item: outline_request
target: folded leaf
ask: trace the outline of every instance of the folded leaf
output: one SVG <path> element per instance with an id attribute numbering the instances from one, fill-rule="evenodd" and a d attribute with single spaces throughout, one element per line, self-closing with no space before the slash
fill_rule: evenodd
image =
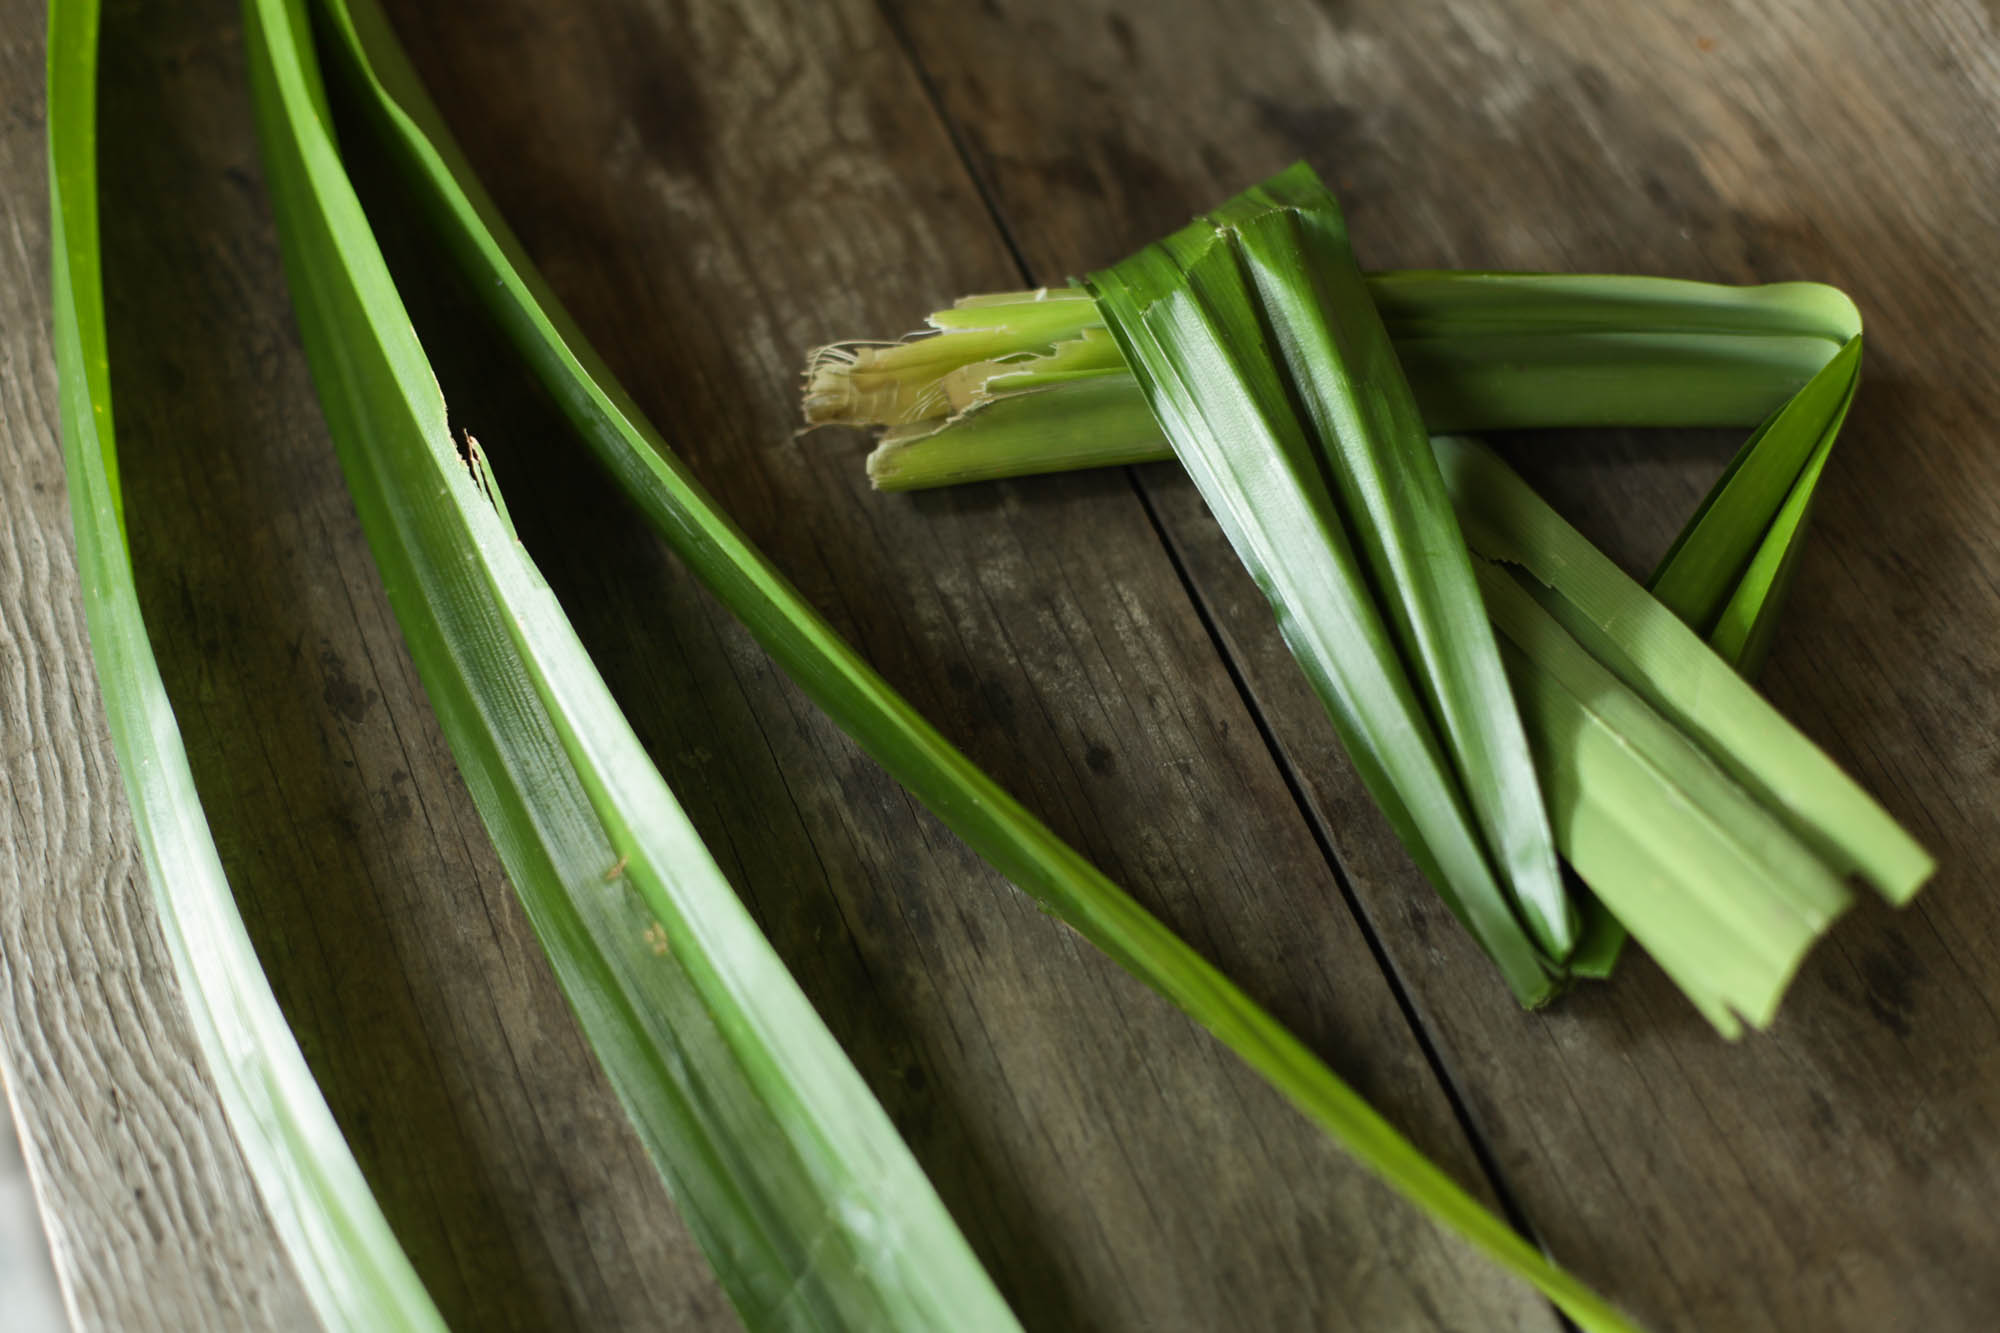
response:
<path id="1" fill-rule="evenodd" d="M 1651 583 L 1655 594 L 1684 621 L 1710 636 L 1718 651 L 1754 675 L 1786 589 L 1817 478 L 1850 407 L 1858 385 L 1862 338 L 1858 328 L 1837 354 L 1797 394 L 1758 428 L 1743 446 L 1663 560 Z"/>
<path id="2" fill-rule="evenodd" d="M 1503 653 L 1534 742 L 1550 809 L 1567 858 L 1602 901 L 1725 1037 L 1739 1034 L 1738 1013 L 1759 1027 L 1768 1024 L 1790 979 L 1814 941 L 1850 901 L 1837 876 L 1749 793 L 1732 781 L 1702 749 L 1590 654 L 1506 568 L 1482 559 L 1480 584 L 1503 638 Z"/>
<path id="3" fill-rule="evenodd" d="M 1705 629 L 1711 646 L 1738 671 L 1753 676 L 1767 650 L 1798 554 L 1812 494 L 1859 380 L 1860 319 L 1850 300 L 1833 288 L 1803 282 L 1739 288 L 1652 278 L 1410 271 L 1365 278 L 1429 428 L 1736 424 L 1764 418 L 1656 571 L 1653 584 L 1676 610 Z M 805 413 L 814 423 L 895 421 L 867 461 L 871 478 L 881 489 L 898 490 L 1165 457 L 1165 436 L 1139 384 L 1106 357 L 1077 292 L 1043 291 L 971 297 L 930 318 L 937 335 L 887 344 L 841 344 L 819 350 L 809 366 Z M 1586 904 L 1585 942 L 1571 959 L 1572 976 L 1607 975 L 1623 934 L 1614 919 Z M 1599 811 L 1588 807 L 1556 832 L 1565 853 Z M 1544 736 L 1535 745 L 1539 765 L 1552 753 Z"/>
<path id="4" fill-rule="evenodd" d="M 1522 1003 L 1540 1003 L 1557 989 L 1556 970 L 1574 945 L 1577 923 L 1560 883 L 1534 773 L 1460 536 L 1392 349 L 1351 259 L 1338 209 L 1307 171 L 1296 168 L 1109 270 L 1092 275 L 1088 287 L 1177 453 L 1276 612 L 1281 632 L 1319 694 L 1369 790 L 1446 900 L 1499 966 Z"/>
<path id="5" fill-rule="evenodd" d="M 1933 859 L 1864 791 L 1793 727 L 1658 597 L 1636 583 L 1567 523 L 1493 454 L 1475 441 L 1440 436 L 1433 444 L 1468 540 L 1481 555 L 1517 566 L 1536 582 L 1539 602 L 1589 654 L 1705 750 L 1739 782 L 1749 789 L 1840 875 L 1860 874 L 1893 903 L 1906 903 L 1935 869 Z"/>
<path id="6" fill-rule="evenodd" d="M 1369 275 L 1366 280 L 1428 429 L 1437 432 L 1614 425 L 1715 426 L 1755 424 L 1792 398 L 1860 328 L 1852 303 L 1835 289 L 1808 282 L 1736 287 L 1658 278 L 1410 271 Z M 881 488 L 898 490 L 1072 468 L 1171 458 L 1172 450 L 1138 393 L 1118 393 L 1132 378 L 1118 359 L 1104 355 L 1101 323 L 1079 291 L 1048 290 L 967 298 L 929 318 L 935 334 L 887 343 L 847 343 L 821 348 L 808 365 L 804 411 L 810 423 L 891 426 L 869 471 Z M 983 418 L 1003 412 L 1014 422 L 1054 423 L 1083 403 L 1088 383 L 1100 432 L 1065 435 L 1045 424 L 1014 438 Z"/>

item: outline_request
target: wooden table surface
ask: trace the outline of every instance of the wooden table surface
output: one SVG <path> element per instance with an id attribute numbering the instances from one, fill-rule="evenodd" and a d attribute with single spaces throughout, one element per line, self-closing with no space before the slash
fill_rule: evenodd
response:
<path id="1" fill-rule="evenodd" d="M 1990 0 L 1321 0 L 885 0 L 403 0 L 391 8 L 420 68 L 527 247 L 636 396 L 756 541 L 946 734 L 1292 1026 L 1435 1158 L 1654 1329 L 1976 1330 L 2000 1321 L 2000 473 L 2000 264 L 2000 20 Z M 1764 686 L 1938 853 L 1945 869 L 1913 908 L 1860 907 L 1813 956 L 1770 1034 L 1722 1043 L 1645 960 L 1535 1016 L 1519 1012 L 1373 812 L 1258 597 L 1189 484 L 1169 465 L 888 498 L 868 491 L 858 434 L 793 435 L 801 352 L 834 338 L 897 332 L 958 293 L 1046 282 L 1110 261 L 1298 155 L 1338 185 L 1366 264 L 1646 272 L 1739 282 L 1812 277 L 1847 288 L 1869 322 L 1868 365 Z M 229 0 L 113 1 L 105 25 L 104 175 L 114 387 L 143 603 L 221 850 L 275 990 L 392 1223 L 453 1325 L 467 1329 L 727 1328 L 734 1322 L 570 1020 L 485 839 L 400 643 L 320 421 L 282 284 Z M 527 538 L 635 725 L 718 858 L 893 1116 L 1024 1322 L 1035 1329 L 1557 1329 L 1551 1311 L 1372 1183 L 1211 1041 L 987 871 L 817 713 L 617 499 L 542 401 L 519 385 L 409 237 L 393 236 L 457 419 L 486 443 Z M 194 1057 L 108 744 L 81 626 L 50 366 L 40 6 L 0 1 L 0 1050 L 72 1311 L 88 1329 L 299 1328 L 307 1313 Z M 1736 443 L 1700 433 L 1591 433 L 1501 441 L 1535 484 L 1635 570 L 1658 554 Z"/>

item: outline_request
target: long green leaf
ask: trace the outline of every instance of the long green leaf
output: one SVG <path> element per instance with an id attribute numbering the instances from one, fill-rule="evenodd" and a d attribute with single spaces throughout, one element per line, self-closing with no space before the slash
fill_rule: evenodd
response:
<path id="1" fill-rule="evenodd" d="M 413 197 L 484 295 L 491 314 L 594 451 L 692 568 L 742 620 L 808 694 L 974 849 L 1099 948 L 1206 1027 L 1357 1158 L 1436 1219 L 1542 1290 L 1589 1331 L 1630 1328 L 1616 1310 L 1529 1245 L 1419 1153 L 1304 1046 L 1183 942 L 1034 819 L 954 749 L 848 647 L 730 522 L 619 388 L 523 253 L 459 151 L 372 0 L 325 0 L 343 73 L 370 107 L 377 143 L 402 169 Z"/>
<path id="2" fill-rule="evenodd" d="M 1839 875 L 1863 875 L 1892 903 L 1906 904 L 1935 869 L 1934 861 L 1874 800 L 1791 725 L 1682 620 L 1659 593 L 1642 588 L 1568 524 L 1497 457 L 1474 441 L 1439 436 L 1433 443 L 1467 537 L 1476 552 L 1519 568 L 1549 595 L 1539 598 L 1550 614 L 1591 656 L 1705 749 L 1734 779 L 1752 792 Z"/>
<path id="3" fill-rule="evenodd" d="M 1308 169 L 1300 165 L 1212 215 L 1212 221 L 1231 232 L 1277 341 L 1290 380 L 1314 427 L 1345 513 L 1366 555 L 1370 573 L 1448 749 L 1503 887 L 1541 949 L 1560 966 L 1575 947 L 1579 922 L 1562 882 L 1531 759 L 1426 431 L 1371 291 L 1348 249 L 1345 221 L 1332 197 Z"/>
<path id="4" fill-rule="evenodd" d="M 1089 289 L 1190 475 L 1278 615 L 1280 629 L 1320 696 L 1371 793 L 1446 900 L 1494 960 L 1524 1004 L 1545 1001 L 1575 940 L 1576 923 L 1561 885 L 1532 765 L 1460 537 L 1407 386 L 1349 252 L 1339 211 L 1308 171 L 1295 169 L 1088 281 Z"/>
<path id="5" fill-rule="evenodd" d="M 471 476 L 448 433 L 444 403 L 338 155 L 302 0 L 251 0 L 246 9 L 255 100 L 285 259 L 321 402 L 413 658 L 519 896 L 588 1037 L 744 1321 L 755 1329 L 1009 1329 L 1015 1322 L 888 1120 L 736 898 L 617 709 L 556 602 L 494 504 L 490 475 Z"/>
<path id="6" fill-rule="evenodd" d="M 1615 912 L 1632 918 L 1689 996 L 1727 1035 L 1768 1020 L 1805 951 L 1848 900 L 1840 878 L 1863 873 L 1893 902 L 1907 902 L 1934 868 L 1928 853 L 1741 681 L 1760 664 L 1797 558 L 1814 488 L 1857 388 L 1862 343 L 1858 313 L 1842 293 L 1811 283 L 1740 289 L 1640 278 L 1421 272 L 1379 274 L 1331 291 L 1299 262 L 1306 240 L 1282 230 L 1253 244 L 1237 226 L 1234 264 L 1211 260 L 1222 221 L 1270 225 L 1270 200 L 1256 193 L 1157 247 L 1164 261 L 1135 276 L 1148 297 L 1193 298 L 1160 317 L 1099 276 L 1083 288 L 974 296 L 930 317 L 935 337 L 821 348 L 808 366 L 807 419 L 887 425 L 868 468 L 885 489 L 1015 473 L 1027 458 L 1054 469 L 1150 457 L 1141 404 L 1161 441 L 1172 437 L 1225 528 L 1267 590 L 1285 583 L 1280 627 L 1324 693 L 1328 660 L 1360 643 L 1379 658 L 1381 642 L 1352 632 L 1315 642 L 1290 606 L 1326 609 L 1327 572 L 1353 563 L 1325 486 L 1282 423 L 1291 406 L 1366 397 L 1386 375 L 1316 332 L 1323 319 L 1372 302 L 1432 426 L 1459 413 L 1490 424 L 1692 423 L 1714 412 L 1767 414 L 1655 572 L 1652 595 L 1631 582 L 1482 449 L 1441 437 L 1434 442 L 1474 551 L 1515 568 L 1513 577 L 1478 568 L 1541 782 L 1555 795 L 1555 841 L 1597 890 L 1570 973 L 1606 976 L 1624 938 Z M 1377 558 L 1377 580 L 1400 592 L 1419 582 Z M 1377 796 L 1410 840 L 1405 792 Z M 1399 516 L 1378 504 L 1362 531 L 1394 530 Z M 1260 531 L 1257 507 L 1292 506 Z M 1734 920 L 1737 936 L 1717 940 L 1702 929 Z M 1436 856 L 1418 847 L 1418 862 L 1436 877 Z M 1322 435 L 1342 423 L 1318 409 Z M 1108 355 L 1105 323 L 1125 355 Z M 1608 365 L 1633 374 L 1590 380 Z M 1279 257 L 1271 274 L 1254 245 Z"/>
<path id="7" fill-rule="evenodd" d="M 379 1209 L 277 1005 L 236 907 L 200 805 L 181 737 L 141 618 L 119 487 L 100 243 L 96 123 L 100 10 L 97 0 L 53 0 L 49 10 L 48 82 L 54 329 L 64 450 L 84 608 L 109 725 L 170 957 L 210 1077 L 257 1191 L 315 1311 L 328 1328 L 341 1330 L 442 1330 L 443 1324 Z"/>
<path id="8" fill-rule="evenodd" d="M 1738 1013 L 1760 1027 L 1770 1021 L 1788 982 L 1820 933 L 1850 903 L 1838 877 L 1747 791 L 1731 781 L 1695 743 L 1585 650 L 1543 604 L 1501 566 L 1482 560 L 1478 568 L 1489 608 L 1503 636 L 1503 654 L 1536 750 L 1551 815 L 1571 864 L 1720 1033 L 1738 1035 Z"/>
<path id="9" fill-rule="evenodd" d="M 1433 433 L 1588 426 L 1758 426 L 1664 559 L 1651 581 L 1667 604 L 1709 633 L 1712 646 L 1748 676 L 1759 669 L 1796 562 L 1814 488 L 1858 383 L 1862 323 L 1849 298 L 1814 282 L 1735 287 L 1660 278 L 1397 270 L 1365 278 L 1427 426 Z M 937 336 L 821 348 L 808 366 L 807 420 L 889 427 L 866 463 L 875 486 L 894 491 L 1171 458 L 1172 449 L 1123 359 L 1105 355 L 1102 320 L 1080 289 L 971 296 L 929 318 Z"/>
<path id="10" fill-rule="evenodd" d="M 1434 433 L 1585 426 L 1715 426 L 1760 423 L 1657 568 L 1651 586 L 1746 676 L 1759 669 L 1795 565 L 1815 486 L 1858 385 L 1862 323 L 1850 299 L 1814 282 L 1735 287 L 1660 278 L 1398 270 L 1365 278 L 1429 430 Z M 1170 458 L 1173 450 L 1123 360 L 1104 354 L 1102 321 L 1081 289 L 975 295 L 929 317 L 937 336 L 821 348 L 810 361 L 804 408 L 809 423 L 887 426 L 867 465 L 872 482 L 891 492 Z"/>

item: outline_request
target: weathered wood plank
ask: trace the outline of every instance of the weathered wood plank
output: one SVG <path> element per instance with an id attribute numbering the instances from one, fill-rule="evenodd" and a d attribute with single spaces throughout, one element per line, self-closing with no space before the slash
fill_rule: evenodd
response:
<path id="1" fill-rule="evenodd" d="M 1850 289 L 1869 319 L 1869 381 L 1823 489 L 1815 532 L 1767 683 L 1773 698 L 1934 845 L 1947 869 L 1917 907 L 1901 915 L 1864 908 L 1811 963 L 1772 1034 L 1730 1048 L 1710 1035 L 1647 964 L 1540 1017 L 1521 1016 L 1411 870 L 1361 793 L 1254 591 L 1185 481 L 1163 467 L 1143 477 L 1164 525 L 1514 1189 L 1555 1252 L 1664 1327 L 1984 1328 L 2000 1300 L 1987 1201 L 2000 1179 L 2000 1057 L 1996 1053 L 1993 875 L 2000 860 L 2000 764 L 1996 764 L 2000 480 L 1990 436 L 2000 401 L 1991 310 L 2000 293 L 1989 258 L 2000 239 L 2000 137 L 1994 134 L 2000 47 L 1988 8 L 1967 3 L 1589 6 L 1391 3 L 1133 6 L 1089 1 L 1066 5 L 892 6 L 1017 243 L 1041 281 L 1106 263 L 1298 154 L 1313 160 L 1342 188 L 1366 262 L 1653 272 L 1744 281 L 1811 276 Z M 1634 569 L 1656 556 L 1732 446 L 1712 437 L 1606 436 L 1511 445 L 1537 484 Z"/>

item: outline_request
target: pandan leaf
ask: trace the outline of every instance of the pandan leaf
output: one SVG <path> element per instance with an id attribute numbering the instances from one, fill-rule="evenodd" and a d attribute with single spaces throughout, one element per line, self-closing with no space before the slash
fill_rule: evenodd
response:
<path id="1" fill-rule="evenodd" d="M 100 238 L 96 125 L 100 12 L 98 0 L 53 0 L 49 12 L 47 77 L 54 333 L 64 451 L 84 609 L 109 727 L 174 972 L 216 1094 L 259 1197 L 317 1316 L 334 1330 L 440 1330 L 445 1327 L 385 1219 L 325 1102 L 273 995 L 235 904 L 200 804 L 181 736 L 149 642 L 137 594 L 119 485 Z"/>
<path id="2" fill-rule="evenodd" d="M 451 440 L 440 393 L 339 157 L 302 0 L 250 0 L 245 9 L 254 98 L 284 257 L 322 407 L 413 659 L 519 897 L 588 1039 L 745 1324 L 756 1329 L 1011 1329 L 1017 1325 L 892 1125 L 738 901 L 618 710 L 552 595 L 494 503 L 497 487 L 481 462 L 476 480 Z"/>
<path id="3" fill-rule="evenodd" d="M 1811 945 L 1850 901 L 1837 876 L 1688 737 L 1588 653 L 1536 597 L 1503 568 L 1482 560 L 1480 576 L 1530 732 L 1564 853 L 1617 921 L 1630 930 L 1725 1037 L 1739 1035 L 1738 1013 L 1760 1027 L 1771 1020 L 1784 989 Z"/>
<path id="4" fill-rule="evenodd" d="M 1667 603 L 1706 633 L 1723 657 L 1755 676 L 1789 586 L 1814 487 L 1858 384 L 1861 320 L 1849 298 L 1815 282 L 1736 287 L 1661 278 L 1393 270 L 1365 278 L 1430 432 L 1597 426 L 1758 426 L 1657 569 L 1652 584 Z M 971 296 L 930 317 L 934 336 L 823 347 L 810 358 L 804 407 L 809 423 L 888 426 L 867 465 L 872 482 L 891 492 L 1173 457 L 1173 452 L 1129 369 L 1105 359 L 1097 343 L 1102 324 L 1075 289 Z"/>
<path id="5" fill-rule="evenodd" d="M 1736 287 L 1658 278 L 1410 271 L 1373 274 L 1365 278 L 1429 430 L 1440 432 L 1613 425 L 1749 426 L 1767 417 L 1797 394 L 1860 329 L 1852 303 L 1835 289 L 1808 282 Z M 900 490 L 1071 468 L 1172 458 L 1172 450 L 1137 391 L 1118 397 L 1113 386 L 1131 384 L 1130 371 L 1098 350 L 1102 322 L 1079 301 L 1048 291 L 969 298 L 930 317 L 932 332 L 896 342 L 838 344 L 817 350 L 808 367 L 804 409 L 811 424 L 888 425 L 880 459 L 870 458 L 870 474 L 883 489 Z M 1067 435 L 1047 423 L 1061 421 L 1087 380 L 1097 392 L 1098 432 Z M 1010 421 L 1036 424 L 1018 439 L 985 418 L 1005 410 Z"/>
<path id="6" fill-rule="evenodd" d="M 1273 193 L 1315 202 L 1281 177 L 1140 257 L 1087 284 L 1129 367 L 1110 367 L 1077 297 L 1044 291 L 969 298 L 932 317 L 934 337 L 820 349 L 808 367 L 808 419 L 870 422 L 884 404 L 901 409 L 868 464 L 879 486 L 894 489 L 1151 456 L 1138 405 L 1180 452 L 1251 571 L 1279 603 L 1281 627 L 1317 687 L 1341 652 L 1383 662 L 1380 637 L 1300 634 L 1296 605 L 1335 606 L 1328 574 L 1354 566 L 1348 536 L 1327 526 L 1339 503 L 1283 424 L 1289 410 L 1376 393 L 1383 371 L 1301 331 L 1372 301 L 1430 427 L 1461 418 L 1497 425 L 1691 424 L 1764 418 L 1654 575 L 1655 596 L 1635 585 L 1477 445 L 1434 439 L 1476 566 L 1561 851 L 1594 887 L 1567 970 L 1571 977 L 1607 976 L 1622 945 L 1626 915 L 1692 1000 L 1727 1036 L 1768 1020 L 1805 951 L 1848 902 L 1843 877 L 1859 873 L 1900 904 L 1932 874 L 1932 860 L 1895 822 L 1741 681 L 1759 665 L 1797 559 L 1814 488 L 1856 389 L 1861 351 L 1859 315 L 1844 295 L 1816 283 L 1733 289 L 1661 279 L 1421 272 L 1379 274 L 1334 292 L 1311 277 L 1296 228 L 1258 242 L 1279 257 L 1275 268 L 1249 254 L 1243 217 L 1268 228 Z M 1406 841 L 1415 841 L 1405 789 L 1380 792 L 1381 765 L 1365 753 L 1358 766 Z M 1398 598 L 1416 584 L 1395 571 L 1376 580 Z M 1395 532 L 1395 516 L 1375 512 L 1362 531 Z M 1434 849 L 1414 848 L 1420 867 L 1439 881 Z M 1233 265 L 1209 257 L 1223 243 L 1237 250 Z M 1343 728 L 1351 753 L 1367 736 Z"/>
<path id="7" fill-rule="evenodd" d="M 1368 788 L 1456 914 L 1498 964 L 1523 1004 L 1540 1003 L 1555 992 L 1559 966 L 1574 944 L 1577 921 L 1563 892 L 1532 766 L 1451 509 L 1392 348 L 1351 258 L 1338 208 L 1308 172 L 1298 167 L 1088 281 L 1090 291 L 1181 460 L 1278 615 L 1280 629 L 1319 694 Z"/>
<path id="8" fill-rule="evenodd" d="M 1494 455 L 1476 441 L 1439 437 L 1432 442 L 1479 569 L 1489 611 L 1499 626 L 1564 853 L 1597 894 L 1726 1036 L 1738 1032 L 1737 1015 L 1763 1027 L 1811 944 L 1848 904 L 1847 876 L 1866 877 L 1892 904 L 1906 903 L 1934 871 L 1934 861 L 1880 806 L 1789 723 L 1687 625 L 1575 531 Z"/>
<path id="9" fill-rule="evenodd" d="M 1690 625 L 1709 634 L 1719 653 L 1755 672 L 1788 583 L 1816 482 L 1857 390 L 1863 340 L 1857 322 L 1851 337 L 1801 391 L 1765 421 L 1743 446 L 1663 560 L 1650 585 L 1660 600 Z"/>
<path id="10" fill-rule="evenodd" d="M 1493 453 L 1474 441 L 1441 436 L 1433 442 L 1467 539 L 1478 554 L 1520 568 L 1537 599 L 1570 636 L 1620 681 L 1695 742 L 1778 818 L 1839 876 L 1861 875 L 1893 904 L 1907 903 L 1936 868 L 1932 859 L 1873 799 L 1784 718 L 1655 593 L 1640 586 L 1578 533 Z"/>

